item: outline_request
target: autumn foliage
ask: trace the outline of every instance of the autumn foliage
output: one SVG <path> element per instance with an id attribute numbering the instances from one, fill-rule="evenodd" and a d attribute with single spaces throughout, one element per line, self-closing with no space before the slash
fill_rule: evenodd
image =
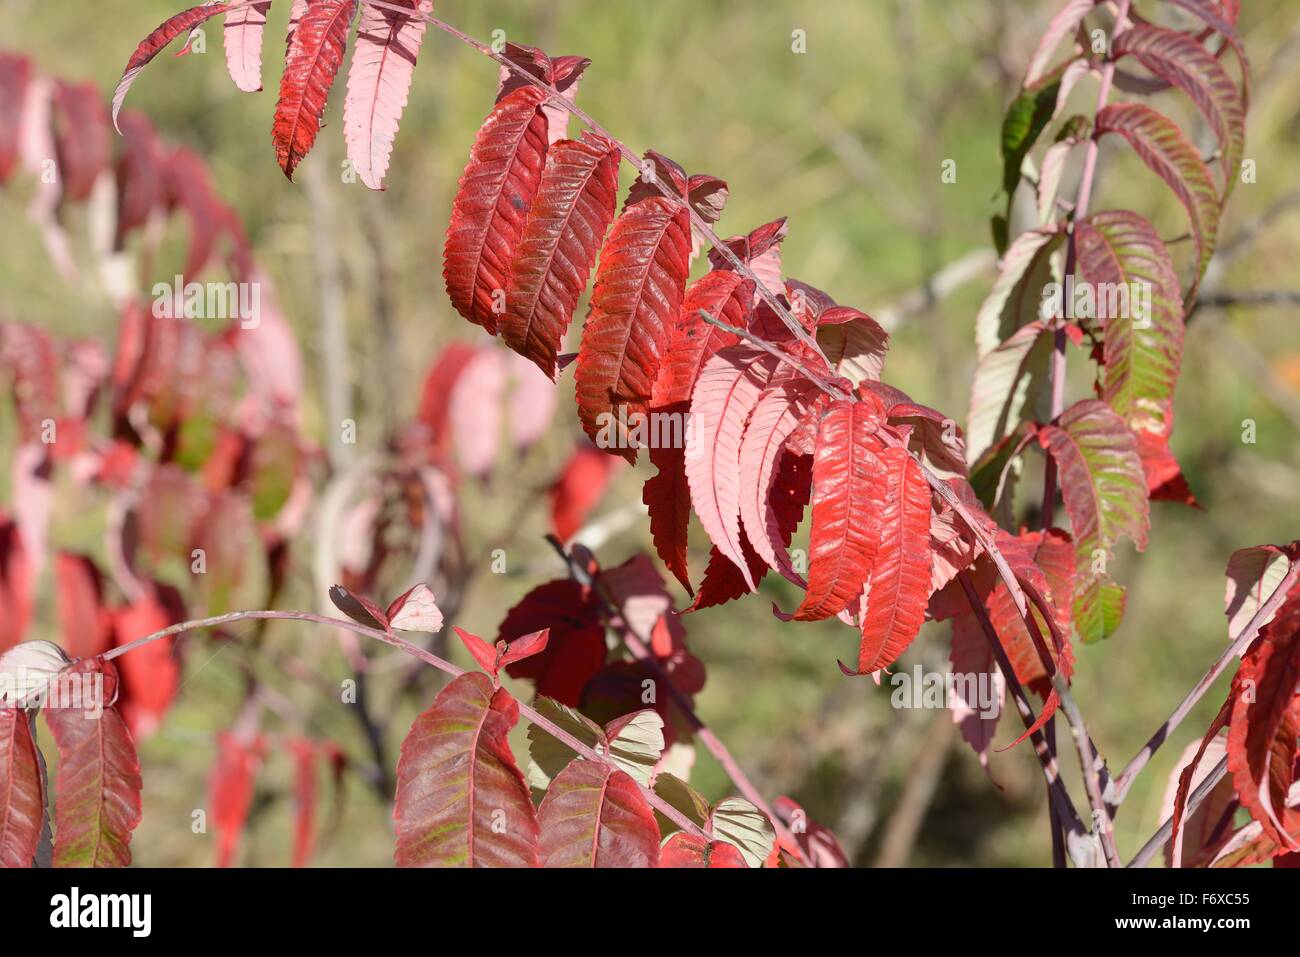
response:
<path id="1" fill-rule="evenodd" d="M 998 676 L 1024 721 L 1011 733 L 974 711 L 953 716 L 984 762 L 998 737 L 1039 742 L 1050 721 L 1081 721 L 1068 704 L 1075 657 L 1122 626 L 1127 595 L 1107 570 L 1121 540 L 1146 548 L 1152 499 L 1196 503 L 1169 445 L 1185 330 L 1243 154 L 1249 75 L 1232 0 L 1169 0 L 1183 27 L 1147 21 L 1127 4 L 1070 0 L 1051 22 L 1002 125 L 1004 210 L 992 222 L 1000 273 L 974 320 L 977 364 L 965 426 L 884 382 L 890 335 L 869 315 L 782 271 L 783 216 L 725 240 L 712 231 L 727 205 L 727 183 L 653 151 L 636 155 L 575 105 L 591 61 L 514 44 L 489 54 L 501 68 L 494 102 L 468 151 L 446 232 L 442 271 L 450 307 L 508 347 L 449 345 L 436 357 L 412 419 L 391 435 L 384 464 L 366 475 L 372 493 L 347 514 L 368 552 L 339 562 L 330 597 L 355 634 L 399 646 L 452 676 L 405 734 L 393 781 L 397 865 L 644 867 L 843 866 L 835 839 L 784 797 L 772 807 L 752 792 L 711 805 L 670 768 L 671 746 L 701 730 L 691 699 L 705 684 L 705 665 L 685 645 L 689 613 L 749 596 L 773 573 L 803 591 L 796 607 L 772 607 L 780 629 L 837 619 L 856 636 L 857 659 L 839 664 L 848 680 L 887 673 L 930 620 L 950 622 L 952 670 Z M 55 557 L 65 648 L 44 651 L 47 672 L 113 679 L 102 721 L 45 709 L 61 761 L 52 840 L 54 864 L 127 864 L 141 786 L 133 739 L 163 721 L 181 669 L 171 636 L 106 662 L 108 650 L 202 613 L 228 613 L 247 543 L 259 544 L 271 608 L 324 463 L 301 426 L 299 357 L 282 319 L 206 335 L 127 296 L 113 360 L 35 328 L 6 324 L 3 344 L 33 476 L 82 456 L 79 477 L 123 505 L 144 555 L 106 577 L 85 555 Z M 1229 635 L 1242 658 L 1228 700 L 1174 789 L 1170 859 L 1187 864 L 1251 864 L 1300 848 L 1299 554 L 1295 543 L 1238 551 L 1228 567 Z M 130 57 L 110 110 L 81 88 L 36 78 L 25 58 L 0 59 L 1 125 L 37 103 L 48 112 L 64 175 L 49 208 L 83 200 L 100 174 L 116 184 L 118 245 L 157 213 L 185 212 L 192 223 L 187 277 L 224 258 L 231 275 L 262 280 L 239 224 L 194 154 L 164 145 L 143 115 L 120 111 L 131 83 L 162 50 L 212 18 L 224 17 L 227 67 L 239 90 L 258 90 L 268 1 L 220 2 L 180 12 L 146 37 Z M 567 575 L 539 584 L 502 618 L 494 641 L 454 629 L 480 670 L 464 673 L 397 634 L 441 631 L 444 612 L 423 584 L 380 607 L 385 569 L 412 563 L 433 513 L 454 529 L 458 482 L 498 468 L 501 423 L 526 450 L 554 412 L 552 382 L 572 370 L 583 442 L 544 489 Z M 330 93 L 343 82 L 346 154 L 365 186 L 382 189 L 427 26 L 445 29 L 429 0 L 294 0 L 271 135 L 277 162 L 290 180 L 315 145 Z M 220 864 L 233 862 L 259 764 L 277 751 L 300 769 L 296 863 L 309 859 L 315 818 L 314 762 L 342 760 L 326 741 L 276 740 L 237 727 L 221 733 L 213 785 Z M 30 728 L 36 707 L 11 700 L 0 716 L 0 862 L 25 866 L 40 856 L 45 781 Z M 642 495 L 661 566 L 693 597 L 679 610 L 655 561 L 644 554 L 607 568 L 574 537 L 622 461 L 636 465 L 644 449 L 650 470 Z M 1140 211 L 1088 208 L 1099 141 L 1113 136 L 1183 207 L 1190 241 L 1174 249 Z M 1113 816 L 1131 779 L 1080 751 L 1091 815 L 1054 794 L 1075 864 L 1114 863 Z M 20 653 L 41 536 L 28 517 L 0 529 L 1 645 Z M 1210 162 L 1175 122 L 1145 100 L 1188 97 L 1217 140 Z M 1041 457 L 1047 476 L 1034 528 L 1018 519 L 1018 484 L 1029 456 Z M 1081 289 L 1144 289 L 1146 311 L 1075 299 Z M 1066 353 L 1090 363 L 1095 388 L 1066 404 Z M 1094 74 L 1102 90 L 1092 115 L 1063 115 L 1072 88 Z M 144 574 L 198 550 L 209 564 L 202 580 Z M 1011 235 L 1013 199 L 1024 178 L 1034 195 L 1036 225 Z M 693 516 L 712 546 L 706 567 L 690 568 L 687 545 Z M 1070 155 L 1085 158 L 1082 185 L 1072 202 L 1057 193 Z M 1201 762 L 1216 749 L 1228 769 L 1194 800 Z M 537 698 L 524 704 L 501 685 L 501 673 L 532 681 Z M 529 723 L 529 761 L 517 759 L 508 737 L 521 720 Z M 563 352 L 580 300 L 591 290 L 574 355 Z M 620 203 L 618 171 L 626 160 L 638 174 Z M 96 435 L 91 414 L 104 402 L 111 428 Z M 57 216 L 47 217 L 51 250 L 61 249 Z M 38 438 L 50 420 L 61 430 L 53 447 Z M 1114 90 L 1141 89 L 1142 99 L 1109 100 Z M 707 250 L 707 271 L 691 282 L 693 263 Z M 807 556 L 791 550 L 802 525 Z M 15 164 L 0 150 L 0 178 Z M 571 113 L 586 127 L 569 138 Z"/>

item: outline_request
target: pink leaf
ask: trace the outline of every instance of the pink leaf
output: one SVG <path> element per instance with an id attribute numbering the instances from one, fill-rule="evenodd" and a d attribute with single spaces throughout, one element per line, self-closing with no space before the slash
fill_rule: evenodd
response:
<path id="1" fill-rule="evenodd" d="M 408 631 L 429 632 L 435 633 L 441 630 L 443 623 L 443 615 L 437 605 L 432 591 L 427 584 L 419 583 L 393 601 L 386 612 L 390 627 Z"/>
<path id="2" fill-rule="evenodd" d="M 791 565 L 784 545 L 780 543 L 781 531 L 775 508 L 769 500 L 786 440 L 809 410 L 815 389 L 805 379 L 778 371 L 754 408 L 740 448 L 740 513 L 746 536 L 756 555 L 768 565 L 801 586 L 805 583 Z"/>
<path id="3" fill-rule="evenodd" d="M 224 20 L 223 37 L 228 72 L 237 87 L 243 92 L 256 92 L 262 90 L 262 46 L 264 31 L 271 0 L 262 0 L 248 6 L 230 11 Z"/>
<path id="4" fill-rule="evenodd" d="M 344 132 L 349 156 L 361 181 L 372 190 L 382 189 L 400 119 L 406 106 L 414 69 L 426 28 L 426 21 L 389 9 L 363 5 L 360 15 L 355 49 L 349 71 L 344 109 Z M 393 5 L 405 7 L 416 13 L 430 14 L 433 8 L 433 0 L 395 0 Z"/>
<path id="5" fill-rule="evenodd" d="M 766 354 L 748 346 L 735 346 L 724 350 L 708 361 L 696 384 L 691 407 L 691 425 L 687 431 L 686 470 L 693 505 L 709 537 L 722 554 L 736 565 L 750 590 L 756 587 L 743 554 L 740 541 L 741 448 L 745 426 L 773 370 L 774 363 Z"/>
<path id="6" fill-rule="evenodd" d="M 467 474 L 483 478 L 492 471 L 499 455 L 506 382 L 506 371 L 503 352 L 498 348 L 486 347 L 479 350 L 458 377 L 450 399 L 449 417 L 458 461 Z"/>

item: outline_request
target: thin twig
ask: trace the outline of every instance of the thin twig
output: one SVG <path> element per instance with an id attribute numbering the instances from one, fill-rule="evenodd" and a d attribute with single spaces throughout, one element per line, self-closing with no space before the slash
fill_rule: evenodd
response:
<path id="1" fill-rule="evenodd" d="M 1293 562 L 1283 579 L 1241 632 L 1202 677 L 1173 712 L 1114 780 L 1112 792 L 1108 797 L 1111 806 L 1118 806 L 1125 798 L 1135 778 L 1146 766 L 1155 753 L 1180 724 L 1233 660 L 1241 654 L 1285 600 L 1300 576 L 1300 562 Z"/>
<path id="2" fill-rule="evenodd" d="M 797 846 L 795 839 L 720 739 L 713 733 L 699 716 L 684 693 L 678 688 L 668 672 L 646 646 L 650 636 L 637 635 L 610 597 L 597 586 L 594 593 L 603 606 L 607 617 L 619 617 L 625 627 L 618 629 L 624 643 L 635 658 L 647 665 L 665 688 L 671 700 L 690 726 L 695 736 L 715 758 L 744 797 L 768 817 L 779 837 L 790 846 Z M 555 535 L 548 535 L 547 540 L 565 563 L 572 576 L 585 584 L 596 585 Z"/>
<path id="3" fill-rule="evenodd" d="M 957 577 L 970 606 L 991 647 L 1026 728 L 1032 727 L 1038 720 L 983 604 L 968 574 L 962 570 Z M 1053 755 L 1049 753 L 1040 730 L 1030 735 L 1048 787 L 1066 825 L 1077 833 L 1085 829 L 1060 777 L 1059 768 Z"/>
<path id="4" fill-rule="evenodd" d="M 364 626 L 352 621 L 301 611 L 250 610 L 233 612 L 217 616 L 178 623 L 112 649 L 96 657 L 103 661 L 110 661 L 140 647 L 166 637 L 201 628 L 216 627 L 240 621 L 268 619 L 301 621 L 344 629 L 395 647 L 453 677 L 465 674 L 463 669 L 396 635 Z M 517 702 L 520 714 L 584 758 L 610 768 L 616 766 L 591 748 L 523 702 Z M 649 804 L 681 829 L 696 836 L 706 838 L 707 834 L 680 811 L 662 799 L 649 788 L 637 784 Z"/>
<path id="5" fill-rule="evenodd" d="M 1172 836 L 1173 816 L 1165 820 L 1156 832 L 1143 846 L 1125 867 L 1132 868 L 1140 868 L 1146 866 L 1150 861 L 1164 846 Z M 1184 814 L 1185 821 L 1213 790 L 1226 773 L 1228 760 L 1226 754 L 1193 791 L 1188 800 Z"/>

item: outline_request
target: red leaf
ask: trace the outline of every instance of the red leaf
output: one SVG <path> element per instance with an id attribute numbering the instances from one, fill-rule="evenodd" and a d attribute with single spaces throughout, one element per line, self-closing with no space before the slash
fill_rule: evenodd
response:
<path id="1" fill-rule="evenodd" d="M 878 544 L 868 586 L 861 597 L 866 606 L 862 616 L 858 671 L 865 674 L 887 667 L 895 661 L 915 638 L 923 621 L 931 584 L 929 541 L 931 502 L 929 487 L 919 466 L 905 448 L 886 448 L 878 454 L 887 478 L 882 510 L 878 514 Z"/>
<path id="2" fill-rule="evenodd" d="M 577 707 L 583 688 L 591 677 L 603 666 L 606 654 L 605 632 L 598 610 L 588 589 L 570 578 L 544 584 L 534 589 L 509 611 L 499 630 L 499 640 L 512 642 L 549 628 L 549 637 L 544 650 L 526 659 L 511 663 L 506 671 L 513 678 L 527 678 L 535 681 L 537 694 Z"/>
<path id="3" fill-rule="evenodd" d="M 296 868 L 307 866 L 313 854 L 315 842 L 315 814 L 317 794 L 317 766 L 318 750 L 313 742 L 295 738 L 290 741 L 295 767 L 295 794 L 294 838 L 292 866 Z"/>
<path id="4" fill-rule="evenodd" d="M 117 677 L 112 664 L 88 658 L 69 667 L 62 674 L 76 692 L 70 706 L 44 709 L 44 715 L 58 749 L 58 782 L 55 811 L 54 866 L 59 867 L 123 867 L 130 864 L 130 835 L 141 819 L 141 770 L 130 732 L 115 708 L 103 706 Z"/>
<path id="5" fill-rule="evenodd" d="M 747 868 L 748 864 L 738 848 L 726 841 L 710 841 L 692 834 L 677 832 L 670 837 L 661 850 L 658 867 L 663 868 Z"/>
<path id="6" fill-rule="evenodd" d="M 996 690 L 996 711 L 988 715 L 979 700 L 967 701 L 959 690 L 951 706 L 953 722 L 958 725 L 962 737 L 976 754 L 982 767 L 989 771 L 989 754 L 1005 698 L 1005 682 L 997 666 L 995 655 L 979 622 L 970 611 L 953 616 L 952 622 L 950 659 L 952 675 L 976 675 L 976 690 L 987 680 L 987 687 Z"/>
<path id="7" fill-rule="evenodd" d="M 111 157 L 109 121 L 98 87 L 92 80 L 77 85 L 56 79 L 54 86 L 54 124 L 56 157 L 64 195 L 68 200 L 83 201 L 89 198 L 101 173 L 108 169 Z"/>
<path id="8" fill-rule="evenodd" d="M 1230 190 L 1237 175 L 1244 141 L 1244 101 L 1235 84 L 1217 58 L 1208 52 L 1201 42 L 1185 33 L 1146 23 L 1138 23 L 1116 35 L 1113 54 L 1117 58 L 1131 53 L 1152 73 L 1186 92 L 1203 114 L 1213 130 L 1220 145 L 1226 192 Z"/>
<path id="9" fill-rule="evenodd" d="M 1212 178 L 1197 149 L 1169 118 L 1141 103 L 1117 103 L 1108 105 L 1098 112 L 1095 121 L 1095 134 L 1116 133 L 1124 137 L 1143 162 L 1171 188 L 1187 211 L 1197 251 L 1197 272 L 1185 298 L 1184 307 L 1190 309 L 1195 297 L 1195 291 L 1213 253 L 1221 210 L 1220 198 Z"/>
<path id="10" fill-rule="evenodd" d="M 1288 806 L 1288 794 L 1296 778 L 1297 736 L 1300 732 L 1300 700 L 1295 692 L 1300 679 L 1300 584 L 1292 587 L 1283 606 L 1263 629 L 1243 659 L 1233 685 L 1227 764 L 1242 804 L 1262 827 L 1265 834 L 1288 850 L 1300 850 L 1300 810 Z"/>
<path id="11" fill-rule="evenodd" d="M 383 189 L 394 141 L 407 100 L 415 66 L 426 29 L 426 22 L 418 17 L 366 4 L 361 8 L 355 49 L 349 70 L 344 108 L 344 133 L 349 157 L 361 181 L 371 189 Z M 395 0 L 393 5 L 407 8 L 413 13 L 430 14 L 433 7 L 432 0 Z"/>
<path id="12" fill-rule="evenodd" d="M 122 694 L 118 707 L 135 737 L 144 738 L 155 732 L 179 689 L 181 669 L 175 655 L 173 636 L 151 642 L 122 657 L 120 663 Z M 136 601 L 113 612 L 113 644 L 121 645 L 165 628 L 186 618 L 178 594 L 167 586 L 145 584 L 143 593 Z"/>
<path id="13" fill-rule="evenodd" d="M 714 546 L 738 567 L 748 589 L 752 591 L 756 586 L 742 551 L 740 499 L 741 491 L 741 448 L 746 425 L 775 367 L 775 363 L 767 354 L 749 346 L 737 345 L 721 351 L 708 361 L 696 385 L 691 406 L 691 424 L 687 431 L 686 470 L 694 509 Z"/>
<path id="14" fill-rule="evenodd" d="M 1096 5 L 1096 0 L 1070 0 L 1054 16 L 1031 58 L 1023 85 L 1027 88 L 1038 82 L 1047 72 L 1051 59 L 1062 39 L 1075 32 L 1087 14 L 1093 10 Z"/>
<path id="15" fill-rule="evenodd" d="M 508 734 L 518 721 L 519 705 L 504 689 L 495 689 L 490 678 L 476 671 L 456 677 L 415 721 L 402 744 L 398 763 L 394 817 L 397 837 L 395 859 L 398 866 L 532 867 L 537 865 L 538 825 L 527 785 L 509 747 Z"/>
<path id="16" fill-rule="evenodd" d="M 341 585 L 332 585 L 328 593 L 332 603 L 349 618 L 365 626 L 385 631 L 389 631 L 389 621 L 386 615 L 373 600 L 363 595 L 353 593 Z"/>
<path id="17" fill-rule="evenodd" d="M 1072 628 L 1072 598 L 1076 573 L 1074 547 L 1068 535 L 1056 528 L 1044 532 L 1023 532 L 1015 538 L 999 530 L 996 541 L 1018 578 L 1031 583 L 1053 607 L 1056 629 L 1068 639 Z M 1019 681 L 1044 698 L 1050 694 L 1050 678 L 1035 643 L 1026 626 L 1005 583 L 998 579 L 986 602 L 990 617 Z M 1036 619 L 1053 661 L 1068 676 L 1072 657 L 1068 655 L 1063 665 L 1057 650 L 1052 647 L 1048 628 L 1035 610 Z"/>
<path id="18" fill-rule="evenodd" d="M 165 155 L 164 149 L 151 124 L 144 115 L 134 111 L 127 111 L 120 118 L 120 126 L 124 139 L 116 166 L 118 198 L 114 247 L 121 248 L 128 234 L 145 225 L 150 215 L 162 202 Z"/>
<path id="19" fill-rule="evenodd" d="M 588 516 L 603 497 L 608 487 L 612 473 L 619 464 L 617 460 L 584 443 L 575 449 L 550 491 L 552 525 L 555 535 L 563 542 L 567 542 L 581 529 Z"/>
<path id="20" fill-rule="evenodd" d="M 580 78 L 592 61 L 578 56 L 560 56 L 552 58 L 540 49 L 507 41 L 503 54 L 505 58 L 557 90 L 560 95 L 548 98 L 542 108 L 547 117 L 548 142 L 553 144 L 565 138 L 570 115 L 562 102 L 575 102 Z M 500 67 L 496 103 L 500 101 L 518 89 L 530 85 L 529 81 L 504 65 Z"/>
<path id="21" fill-rule="evenodd" d="M 312 0 L 296 26 L 288 52 L 272 129 L 272 137 L 279 163 L 289 180 L 301 161 L 311 150 L 318 134 L 329 93 L 345 54 L 348 33 L 358 0 Z"/>
<path id="22" fill-rule="evenodd" d="M 32 610 L 31 590 L 32 580 L 31 565 L 21 539 L 18 526 L 0 514 L 0 653 L 22 641 L 31 618 Z"/>
<path id="23" fill-rule="evenodd" d="M 271 0 L 261 0 L 241 9 L 233 10 L 226 16 L 223 27 L 223 41 L 228 73 L 238 88 L 245 92 L 256 92 L 262 90 L 262 46 L 264 31 Z"/>
<path id="24" fill-rule="evenodd" d="M 449 418 L 457 463 L 466 473 L 477 478 L 485 478 L 494 469 L 499 455 L 505 392 L 507 384 L 506 353 L 494 347 L 480 348 L 460 373 L 452 390 L 449 411 Z"/>
<path id="25" fill-rule="evenodd" d="M 701 315 L 701 310 L 735 328 L 747 328 L 753 312 L 754 284 L 736 272 L 716 270 L 705 275 L 687 287 L 682 305 L 669 334 L 668 345 L 652 392 L 652 404 L 657 408 L 691 400 L 696 383 L 708 360 L 721 349 L 735 344 L 740 340 L 734 335 L 706 322 Z"/>
<path id="26" fill-rule="evenodd" d="M 1179 862 L 1179 867 L 1186 856 L 1183 852 L 1183 835 L 1181 831 L 1187 802 L 1197 770 L 1207 751 L 1227 724 L 1232 712 L 1232 696 L 1227 700 L 1203 737 L 1190 761 L 1183 767 L 1179 775 L 1172 808 L 1172 827 L 1168 849 L 1172 860 Z M 1195 856 L 1201 847 L 1191 847 L 1191 856 Z M 1226 747 L 1222 741 L 1220 747 Z"/>
<path id="27" fill-rule="evenodd" d="M 431 443 L 439 455 L 448 454 L 452 435 L 449 425 L 453 398 L 460 378 L 480 350 L 468 343 L 454 342 L 443 349 L 431 367 L 423 384 L 418 415 L 419 421 L 429 430 Z"/>
<path id="28" fill-rule="evenodd" d="M 0 707 L 0 868 L 24 868 L 33 866 L 41 836 L 46 808 L 39 755 L 28 713 L 19 708 Z"/>
<path id="29" fill-rule="evenodd" d="M 875 435 L 882 422 L 880 405 L 874 400 L 833 402 L 819 421 L 813 465 L 812 517 L 807 595 L 793 616 L 800 620 L 820 620 L 840 613 L 861 594 L 876 560 L 882 512 L 886 505 L 883 449 Z M 898 520 L 904 516 L 897 501 L 893 505 Z"/>
<path id="30" fill-rule="evenodd" d="M 680 446 L 662 447 L 655 443 L 649 450 L 649 459 L 658 472 L 644 482 L 642 499 L 648 510 L 651 534 L 657 553 L 666 566 L 689 593 L 693 594 L 688 567 L 688 531 L 691 508 L 690 490 L 687 478 L 685 448 Z M 673 415 L 685 416 L 688 409 L 686 402 L 656 410 Z"/>
<path id="31" fill-rule="evenodd" d="M 212 4 L 202 4 L 183 11 L 167 19 L 139 44 L 129 59 L 112 99 L 112 116 L 116 128 L 117 118 L 128 91 L 138 75 L 169 43 L 182 33 L 186 33 L 215 16 L 225 13 L 230 4 L 223 2 Z"/>
<path id="32" fill-rule="evenodd" d="M 788 232 L 787 219 L 783 217 L 755 229 L 746 236 L 737 236 L 726 240 L 724 244 L 757 275 L 763 286 L 774 295 L 786 295 L 786 288 L 782 273 L 780 247 Z M 709 261 L 715 270 L 730 270 L 734 268 L 718 249 L 709 250 Z M 755 302 L 759 296 L 755 289 Z"/>
<path id="33" fill-rule="evenodd" d="M 217 734 L 217 760 L 210 777 L 209 786 L 211 813 L 217 841 L 216 867 L 230 867 L 234 862 L 238 846 L 252 803 L 254 791 L 254 779 L 263 759 L 263 749 L 260 741 L 236 732 L 222 730 Z"/>
<path id="34" fill-rule="evenodd" d="M 1138 449 L 1146 479 L 1149 499 L 1153 501 L 1172 501 L 1196 508 L 1200 506 L 1169 446 L 1169 437 L 1146 431 L 1138 431 L 1137 435 Z"/>
<path id="35" fill-rule="evenodd" d="M 484 671 L 495 678 L 499 669 L 497 648 L 480 637 L 458 627 L 453 626 L 453 630 L 460 639 L 476 662 Z"/>
<path id="36" fill-rule="evenodd" d="M 552 781 L 538 810 L 538 825 L 541 836 L 538 852 L 542 867 L 654 867 L 658 864 L 660 832 L 653 812 L 634 781 L 626 772 L 576 757 Z"/>
<path id="37" fill-rule="evenodd" d="M 479 131 L 459 183 L 446 236 L 443 274 L 450 302 L 462 316 L 496 334 L 498 317 L 504 312 L 509 271 L 524 230 L 525 220 L 538 189 L 547 152 L 546 117 L 540 108 L 547 93 L 531 86 L 516 90 L 496 105 Z"/>
<path id="38" fill-rule="evenodd" d="M 547 648 L 549 641 L 549 629 L 542 629 L 530 634 L 522 636 L 509 643 L 508 647 L 500 658 L 499 667 L 504 667 L 542 653 Z"/>
<path id="39" fill-rule="evenodd" d="M 91 557 L 60 551 L 56 557 L 55 568 L 56 593 L 62 643 L 71 658 L 89 658 L 104 652 L 112 646 L 113 633 L 112 615 L 103 600 L 103 577 Z"/>
<path id="40" fill-rule="evenodd" d="M 6 183 L 17 165 L 20 157 L 20 137 L 26 94 L 33 75 L 31 59 L 3 52 L 0 56 L 0 187 Z"/>
<path id="41" fill-rule="evenodd" d="M 576 394 L 580 418 L 587 434 L 600 446 L 636 462 L 636 448 L 629 442 L 628 431 L 636 426 L 636 417 L 645 418 L 673 323 L 682 304 L 689 266 L 690 232 L 688 212 L 664 197 L 649 197 L 627 208 L 615 222 L 602 251 L 575 372 Z"/>
<path id="42" fill-rule="evenodd" d="M 620 153 L 615 145 L 588 130 L 581 141 L 561 140 L 552 144 L 516 250 L 511 260 L 506 293 L 506 311 L 500 321 L 500 331 L 506 344 L 535 364 L 553 380 L 558 373 L 556 357 L 616 209 Z"/>
<path id="43" fill-rule="evenodd" d="M 830 829 L 810 819 L 805 810 L 789 797 L 781 796 L 773 804 L 773 810 L 795 839 L 795 845 L 791 846 L 782 835 L 778 834 L 779 847 L 796 855 L 805 866 L 816 868 L 846 868 L 850 866 L 846 854 Z"/>

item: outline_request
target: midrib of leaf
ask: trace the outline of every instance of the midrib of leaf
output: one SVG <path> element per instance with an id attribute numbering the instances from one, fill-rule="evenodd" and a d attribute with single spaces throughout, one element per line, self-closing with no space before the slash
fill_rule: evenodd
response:
<path id="1" fill-rule="evenodd" d="M 22 714 L 15 714 L 9 743 L 6 767 L 6 788 L 3 809 L 3 825 L 0 829 L 0 846 L 7 844 L 9 836 L 12 830 L 13 808 L 13 794 L 15 787 L 15 774 L 16 762 L 15 757 L 17 742 L 17 722 L 26 719 Z"/>
<path id="2" fill-rule="evenodd" d="M 1088 488 L 1088 493 L 1093 502 L 1096 529 L 1093 537 L 1100 543 L 1103 537 L 1101 505 L 1102 501 L 1094 473 L 1082 446 L 1068 429 L 1058 425 L 1057 430 L 1066 437 L 1081 461 L 1089 477 Z M 1081 530 L 1074 529 L 1077 537 Z M 1082 540 L 1078 543 L 1081 549 Z"/>
<path id="3" fill-rule="evenodd" d="M 487 717 L 492 708 L 492 700 L 495 695 L 494 691 L 488 697 L 486 705 L 481 712 L 478 720 L 473 726 L 470 751 L 471 757 L 467 771 L 467 859 L 470 867 L 474 867 L 474 841 L 475 835 L 474 818 L 475 802 L 477 790 L 476 782 L 479 758 L 479 743 Z"/>
<path id="4" fill-rule="evenodd" d="M 581 183 L 574 192 L 574 201 L 568 204 L 559 230 L 547 256 L 545 267 L 541 273 L 538 290 L 526 319 L 522 337 L 526 342 L 530 335 L 546 283 L 565 233 L 589 184 L 604 160 L 604 156 L 599 156 L 582 177 Z M 540 179 L 538 192 L 540 195 Z"/>
<path id="5" fill-rule="evenodd" d="M 636 289 L 632 311 L 633 321 L 627 323 L 618 353 L 617 379 L 622 380 L 627 357 L 627 346 L 631 339 L 633 330 L 637 324 L 636 319 L 645 301 L 645 291 L 650 282 L 650 277 L 656 263 L 658 254 L 667 231 L 676 219 L 676 212 L 666 210 L 666 203 L 655 203 L 656 208 L 669 214 L 660 225 L 641 225 L 641 232 L 657 234 L 653 244 L 653 251 L 638 270 L 639 274 L 635 279 Z"/>

